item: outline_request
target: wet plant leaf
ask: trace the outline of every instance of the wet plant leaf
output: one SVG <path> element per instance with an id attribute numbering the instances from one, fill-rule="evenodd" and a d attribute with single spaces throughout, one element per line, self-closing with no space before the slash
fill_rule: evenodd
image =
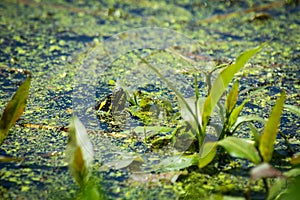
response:
<path id="1" fill-rule="evenodd" d="M 235 81 L 230 91 L 227 96 L 225 106 L 227 113 L 227 114 L 231 113 L 236 104 L 238 96 L 238 92 L 239 86 L 238 81 Z"/>
<path id="2" fill-rule="evenodd" d="M 219 74 L 217 78 L 213 84 L 210 92 L 206 99 L 203 107 L 202 122 L 202 132 L 205 132 L 206 127 L 208 123 L 209 118 L 212 112 L 223 94 L 231 81 L 236 73 L 247 63 L 250 58 L 262 48 L 265 44 L 260 45 L 260 46 L 250 50 L 246 51 L 238 56 L 238 57 L 235 62 L 227 67 Z"/>
<path id="3" fill-rule="evenodd" d="M 290 192 L 289 191 L 290 186 L 294 185 L 295 182 L 290 181 L 293 180 L 295 178 L 300 177 L 300 168 L 295 168 L 283 173 L 283 177 L 284 176 L 288 178 L 287 180 L 285 179 L 280 178 L 275 181 L 269 191 L 268 200 L 279 199 L 285 199 L 281 197 Z M 299 184 L 297 187 L 299 188 Z M 288 198 L 286 199 L 290 199 L 292 198 Z M 299 196 L 298 194 L 297 196 Z"/>
<path id="4" fill-rule="evenodd" d="M 285 176 L 291 178 L 291 177 L 295 177 L 300 176 L 300 168 L 295 168 L 290 170 L 286 172 L 284 172 L 284 174 Z"/>
<path id="5" fill-rule="evenodd" d="M 184 169 L 193 165 L 197 165 L 198 163 L 199 158 L 197 154 L 192 154 L 194 155 L 189 155 L 175 156 L 169 157 L 165 159 L 156 166 L 153 168 L 157 168 L 163 171 L 174 171 Z"/>
<path id="6" fill-rule="evenodd" d="M 94 154 L 92 145 L 88 137 L 88 135 L 84 126 L 76 116 L 73 116 L 71 120 L 69 135 L 70 135 L 66 150 L 66 157 L 69 167 L 70 172 L 71 174 L 79 185 L 83 185 L 87 183 L 88 182 L 91 171 L 91 167 L 93 163 L 93 159 Z"/>
<path id="7" fill-rule="evenodd" d="M 209 164 L 214 158 L 216 154 L 217 148 L 217 142 L 208 142 L 203 145 L 202 151 L 201 151 L 199 160 L 198 165 L 199 168 L 202 168 Z"/>
<path id="8" fill-rule="evenodd" d="M 175 183 L 179 176 L 181 175 L 185 175 L 188 173 L 185 171 L 178 171 L 172 172 L 165 172 L 157 174 L 144 172 L 135 172 L 130 174 L 129 179 L 129 183 L 133 186 L 137 184 L 135 183 L 142 184 L 147 184 L 151 183 L 151 185 L 161 185 L 161 182 L 166 182 Z"/>
<path id="9" fill-rule="evenodd" d="M 269 190 L 269 193 L 267 199 L 270 200 L 277 199 L 281 199 L 276 197 L 278 197 L 283 193 L 287 192 L 287 181 L 284 179 L 277 179 L 272 185 Z"/>
<path id="10" fill-rule="evenodd" d="M 218 145 L 224 147 L 231 156 L 236 157 L 247 159 L 256 164 L 260 163 L 260 158 L 258 153 L 253 144 L 249 141 L 245 139 L 230 136 L 228 137 L 227 137 L 222 140 L 218 141 Z"/>
<path id="11" fill-rule="evenodd" d="M 235 123 L 232 127 L 231 130 L 232 128 L 232 132 L 235 132 L 238 127 L 242 124 L 248 122 L 256 121 L 258 122 L 265 123 L 265 120 L 261 117 L 253 115 L 244 115 L 246 116 L 242 116 L 238 117 Z"/>
<path id="12" fill-rule="evenodd" d="M 129 168 L 133 170 L 133 171 L 137 171 L 140 165 L 144 163 L 144 159 L 140 156 L 135 154 L 126 154 L 122 155 L 122 159 L 106 163 L 102 166 L 101 166 L 99 170 L 102 171 L 106 171 L 110 169 L 118 169 Z"/>
<path id="13" fill-rule="evenodd" d="M 197 130 L 197 126 L 202 123 L 201 114 L 202 116 L 202 110 L 205 98 L 198 98 L 197 102 L 195 97 L 190 97 L 192 98 L 185 98 L 185 100 L 186 104 L 185 104 L 179 100 L 180 104 L 180 111 L 182 118 L 190 124 L 196 130 Z M 188 108 L 187 108 L 186 103 L 192 111 L 192 114 Z M 197 121 L 195 121 L 194 115 L 195 117 L 196 115 Z M 195 104 L 197 103 L 197 105 Z"/>
<path id="14" fill-rule="evenodd" d="M 298 176 L 290 180 L 289 181 L 285 190 L 282 191 L 276 198 L 276 199 L 285 200 L 294 200 L 299 199 L 300 193 L 299 189 L 300 185 L 300 176 Z"/>
<path id="15" fill-rule="evenodd" d="M 238 117 L 245 105 L 249 100 L 250 99 L 247 99 L 243 101 L 243 103 L 233 109 L 230 115 L 229 120 L 229 124 L 228 124 L 230 128 L 237 122 Z"/>
<path id="16" fill-rule="evenodd" d="M 265 162 L 269 162 L 271 160 L 274 148 L 274 144 L 276 139 L 276 137 L 280 123 L 280 119 L 285 100 L 286 95 L 285 91 L 282 91 L 280 96 L 277 100 L 275 105 L 271 112 L 270 116 L 265 125 L 259 144 L 259 150 Z"/>
<path id="17" fill-rule="evenodd" d="M 251 169 L 250 172 L 251 180 L 255 181 L 256 180 L 263 178 L 270 178 L 279 177 L 283 178 L 285 177 L 282 172 L 274 168 L 274 167 L 267 163 L 264 163 L 260 164 Z"/>
<path id="18" fill-rule="evenodd" d="M 11 99 L 8 103 L 3 112 L 0 121 L 0 144 L 2 144 L 2 143 L 7 136 L 10 128 L 19 118 L 22 114 L 24 110 L 26 105 L 26 101 L 28 97 L 31 79 L 31 76 L 28 76 L 27 78 L 18 89 Z"/>
<path id="19" fill-rule="evenodd" d="M 250 123 L 249 126 L 251 132 L 254 138 L 255 144 L 255 146 L 258 146 L 260 139 L 261 136 L 259 132 L 254 125 Z"/>

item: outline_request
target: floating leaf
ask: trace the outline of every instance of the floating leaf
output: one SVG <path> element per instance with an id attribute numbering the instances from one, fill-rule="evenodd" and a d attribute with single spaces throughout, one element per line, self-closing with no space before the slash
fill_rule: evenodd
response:
<path id="1" fill-rule="evenodd" d="M 282 172 L 274 168 L 274 167 L 267 163 L 262 163 L 251 169 L 250 172 L 251 180 L 255 181 L 256 180 L 263 178 L 270 178 L 279 177 L 283 178 L 285 177 Z"/>
<path id="2" fill-rule="evenodd" d="M 202 168 L 209 164 L 214 158 L 216 154 L 217 148 L 217 142 L 206 142 L 203 146 L 203 147 L 200 153 L 200 159 L 199 157 L 198 167 L 201 168 Z"/>
<path id="3" fill-rule="evenodd" d="M 198 164 L 198 160 L 199 158 L 197 154 L 192 154 L 194 155 L 186 155 L 169 157 L 165 159 L 153 168 L 156 168 L 163 171 L 172 171 L 184 169 L 193 165 L 197 165 Z"/>
<path id="4" fill-rule="evenodd" d="M 91 168 L 93 161 L 93 156 L 94 154 L 92 145 L 88 137 L 88 135 L 84 126 L 76 116 L 73 116 L 71 120 L 70 128 L 69 133 L 70 135 L 66 150 L 66 158 L 69 165 L 69 169 L 71 174 L 74 178 L 78 184 L 83 185 L 88 182 L 89 176 L 90 176 Z"/>
<path id="5" fill-rule="evenodd" d="M 219 75 L 216 79 L 212 86 L 211 90 L 205 101 L 203 108 L 202 121 L 202 132 L 205 132 L 206 127 L 208 123 L 209 118 L 211 114 L 218 102 L 236 73 L 247 63 L 250 58 L 262 48 L 265 44 L 260 45 L 260 46 L 250 50 L 246 51 L 243 53 L 239 55 L 234 64 L 232 64 L 225 68 Z"/>
<path id="6" fill-rule="evenodd" d="M 236 157 L 247 159 L 251 161 L 256 164 L 260 163 L 260 158 L 256 149 L 252 143 L 248 140 L 240 138 L 230 136 L 225 138 L 224 139 L 219 141 L 218 144 L 223 147 L 228 151 L 231 156 Z"/>
<path id="7" fill-rule="evenodd" d="M 275 105 L 265 126 L 259 143 L 259 150 L 265 162 L 269 162 L 271 160 L 274 148 L 274 145 L 280 122 L 280 119 L 285 100 L 286 95 L 285 91 L 282 91 L 280 96 L 277 100 Z"/>
<path id="8" fill-rule="evenodd" d="M 161 182 L 167 183 L 165 182 L 175 183 L 179 176 L 181 175 L 185 175 L 188 173 L 185 171 L 176 171 L 174 172 L 165 172 L 157 174 L 153 173 L 141 172 L 134 172 L 129 175 L 129 184 L 131 184 L 131 186 L 135 186 L 137 183 L 140 184 L 150 184 L 150 182 L 152 186 L 156 184 L 160 186 L 161 186 Z"/>
<path id="9" fill-rule="evenodd" d="M 122 159 L 106 163 L 102 166 L 101 166 L 99 170 L 102 171 L 106 171 L 110 169 L 118 169 L 129 168 L 134 171 L 138 171 L 140 166 L 140 165 L 144 163 L 144 159 L 140 156 L 136 154 L 132 154 L 128 153 L 129 154 L 124 154 L 122 155 Z"/>
<path id="10" fill-rule="evenodd" d="M 227 114 L 231 113 L 236 104 L 238 96 L 238 90 L 239 86 L 238 81 L 235 81 L 230 91 L 227 96 L 225 106 L 227 113 Z"/>
<path id="11" fill-rule="evenodd" d="M 8 103 L 4 110 L 0 120 L 0 144 L 2 144 L 2 143 L 7 136 L 10 128 L 19 118 L 22 114 L 24 110 L 26 105 L 26 101 L 28 97 L 29 91 L 30 86 L 31 76 L 28 76 L 27 78 L 18 89 L 11 99 Z"/>

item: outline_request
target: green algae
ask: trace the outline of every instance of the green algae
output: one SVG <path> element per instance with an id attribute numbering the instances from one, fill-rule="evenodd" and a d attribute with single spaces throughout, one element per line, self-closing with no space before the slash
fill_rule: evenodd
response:
<path id="1" fill-rule="evenodd" d="M 287 98 L 288 104 L 299 105 L 299 36 L 300 28 L 298 18 L 299 5 L 287 5 L 271 8 L 263 12 L 271 17 L 263 20 L 254 19 L 256 12 L 243 13 L 232 17 L 206 22 L 200 21 L 218 14 L 226 14 L 236 11 L 242 11 L 251 6 L 262 5 L 262 1 L 248 1 L 242 5 L 233 1 L 192 3 L 188 1 L 179 2 L 175 4 L 163 2 L 142 1 L 132 4 L 115 1 L 104 3 L 97 1 L 91 1 L 85 4 L 81 1 L 75 2 L 71 5 L 66 1 L 57 0 L 50 3 L 43 1 L 1 1 L 0 8 L 0 64 L 12 67 L 26 69 L 33 73 L 33 79 L 27 108 L 22 117 L 21 124 L 31 123 L 57 127 L 66 126 L 71 112 L 73 80 L 80 62 L 90 47 L 99 43 L 109 36 L 135 27 L 156 26 L 174 29 L 198 41 L 203 47 L 204 52 L 216 58 L 233 59 L 241 52 L 262 42 L 270 39 L 269 46 L 238 75 L 244 87 L 254 87 L 258 84 L 267 83 L 273 86 L 254 96 L 246 112 L 253 113 L 258 113 L 265 117 L 275 102 L 273 98 L 276 94 L 276 88 L 283 88 L 288 91 Z M 69 199 L 74 197 L 77 189 L 68 172 L 63 157 L 63 153 L 68 136 L 63 132 L 56 130 L 49 130 L 21 127 L 16 127 L 11 130 L 11 134 L 7 140 L 1 147 L 1 151 L 10 156 L 25 157 L 25 162 L 18 164 L 1 164 L 0 175 L 1 179 L 0 196 L 6 199 L 14 198 L 25 199 L 39 198 L 58 199 Z M 187 179 L 182 178 L 175 186 L 162 184 L 164 189 L 157 186 L 151 188 L 148 194 L 149 187 L 124 187 L 125 183 L 112 180 L 108 180 L 108 188 L 112 197 L 129 199 L 142 197 L 146 192 L 148 200 L 152 197 L 167 198 L 174 197 L 174 190 L 177 191 L 176 196 L 196 198 L 215 193 L 241 196 L 240 192 L 245 188 L 246 183 L 243 177 L 220 174 L 215 177 L 211 175 L 206 175 L 201 172 L 193 172 Z M 5 104 L 16 90 L 24 77 L 1 70 L 0 110 L 4 109 Z M 284 112 L 285 123 L 282 129 L 297 150 L 299 143 L 299 119 L 289 113 Z M 126 172 L 108 173 L 107 179 L 113 176 L 121 178 L 128 177 Z M 285 152 L 285 147 L 280 139 L 276 148 Z M 251 189 L 262 192 L 262 182 Z M 92 138 L 97 145 L 98 136 L 94 134 Z M 266 94 L 270 94 L 270 97 L 258 98 Z M 58 152 L 51 156 L 44 156 L 52 152 Z M 236 191 L 231 192 L 233 185 Z M 255 81 L 247 82 L 248 78 Z M 205 178 L 210 181 L 204 183 Z M 195 55 L 200 52 L 191 52 Z M 77 53 L 83 51 L 82 55 Z"/>

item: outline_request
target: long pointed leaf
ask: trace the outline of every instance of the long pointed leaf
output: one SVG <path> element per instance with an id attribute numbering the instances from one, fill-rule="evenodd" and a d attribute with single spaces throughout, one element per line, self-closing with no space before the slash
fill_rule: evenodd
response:
<path id="1" fill-rule="evenodd" d="M 250 99 L 245 99 L 247 100 L 244 100 L 242 104 L 234 108 L 231 113 L 229 119 L 229 129 L 236 123 L 239 115 L 245 105 L 249 100 Z"/>
<path id="2" fill-rule="evenodd" d="M 264 129 L 263 133 L 262 133 L 259 145 L 259 150 L 265 162 L 269 162 L 271 160 L 274 148 L 274 144 L 276 139 L 276 137 L 280 123 L 280 119 L 285 100 L 286 95 L 285 91 L 282 91 L 280 96 L 277 100 L 275 105 L 265 126 Z"/>
<path id="3" fill-rule="evenodd" d="M 2 144 L 2 143 L 7 136 L 10 128 L 19 118 L 22 114 L 24 110 L 26 105 L 26 101 L 28 97 L 29 91 L 30 86 L 31 76 L 28 76 L 27 78 L 18 89 L 11 99 L 8 103 L 4 110 L 0 120 L 0 144 Z"/>
<path id="4" fill-rule="evenodd" d="M 257 145 L 257 148 L 260 140 L 260 138 L 261 136 L 259 131 L 257 129 L 253 124 L 249 123 L 249 125 L 248 125 L 250 129 L 250 131 L 252 134 L 254 138 L 255 144 L 256 147 Z"/>
<path id="5" fill-rule="evenodd" d="M 239 86 L 238 81 L 235 81 L 235 82 L 232 87 L 230 91 L 227 96 L 225 105 L 226 109 L 226 113 L 228 114 L 231 113 L 231 112 L 235 106 L 237 101 L 238 95 L 238 90 Z"/>
<path id="6" fill-rule="evenodd" d="M 246 51 L 240 55 L 237 59 L 235 63 L 230 65 L 221 72 L 217 78 L 212 86 L 210 93 L 206 99 L 204 105 L 203 109 L 202 122 L 202 132 L 205 132 L 206 127 L 210 116 L 215 107 L 226 89 L 236 73 L 247 63 L 250 58 L 262 48 L 265 44 L 260 45 L 260 46 L 250 50 Z"/>
<path id="7" fill-rule="evenodd" d="M 89 176 L 91 171 L 91 167 L 93 162 L 93 156 L 94 154 L 92 145 L 88 137 L 88 135 L 84 126 L 76 116 L 74 116 L 71 121 L 70 129 L 69 133 L 70 135 L 69 141 L 67 145 L 66 152 L 66 158 L 69 165 L 69 168 L 70 172 L 78 184 L 83 185 L 88 182 Z"/>
<path id="8" fill-rule="evenodd" d="M 186 104 L 189 106 L 193 113 L 191 113 L 189 109 L 186 106 L 181 100 L 179 100 L 180 106 L 180 112 L 183 119 L 191 124 L 196 131 L 198 127 L 198 124 L 201 124 L 202 120 L 201 121 L 201 116 L 204 100 L 204 98 L 198 98 L 198 101 L 196 102 L 196 99 L 193 97 L 189 98 L 185 98 Z M 197 121 L 195 121 L 193 114 L 197 116 Z M 196 111 L 196 105 L 194 104 L 197 103 L 197 107 L 198 109 Z"/>
<path id="9" fill-rule="evenodd" d="M 231 156 L 248 159 L 249 160 L 256 164 L 260 163 L 260 158 L 258 153 L 256 149 L 253 144 L 246 140 L 241 138 L 233 137 L 227 137 L 219 141 L 218 144 L 219 145 L 223 147 L 228 151 Z"/>

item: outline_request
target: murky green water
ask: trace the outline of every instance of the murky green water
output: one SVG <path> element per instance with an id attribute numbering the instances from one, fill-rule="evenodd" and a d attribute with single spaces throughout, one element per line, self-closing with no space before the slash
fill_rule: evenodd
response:
<path id="1" fill-rule="evenodd" d="M 0 2 L 0 109 L 1 111 L 26 76 L 10 72 L 2 67 L 27 69 L 33 73 L 33 80 L 26 110 L 18 124 L 36 124 L 54 127 L 67 126 L 72 112 L 72 96 L 74 81 L 81 63 L 89 54 L 91 49 L 103 44 L 106 39 L 115 34 L 135 28 L 148 27 L 158 27 L 172 29 L 198 42 L 202 52 L 191 49 L 190 57 L 195 58 L 200 55 L 207 55 L 215 60 L 226 61 L 233 59 L 240 53 L 265 41 L 269 41 L 268 46 L 255 56 L 242 72 L 238 74 L 242 88 L 254 87 L 260 84 L 270 84 L 266 98 L 255 97 L 245 112 L 258 113 L 266 118 L 276 95 L 284 88 L 287 92 L 287 104 L 300 105 L 299 99 L 300 25 L 299 15 L 300 5 L 292 2 L 288 4 L 283 1 L 228 1 L 172 2 L 134 1 L 130 2 L 114 1 L 103 2 L 97 1 L 65 1 L 5 0 Z M 16 125 L 0 148 L 0 154 L 26 158 L 23 163 L 0 163 L 0 198 L 5 199 L 73 199 L 78 188 L 68 172 L 63 153 L 67 142 L 67 133 L 55 129 L 31 128 Z M 230 169 L 220 176 L 214 174 L 196 175 L 203 179 L 212 180 L 191 186 L 187 183 L 192 179 L 183 180 L 174 186 L 169 183 L 140 184 L 134 181 L 128 170 L 111 170 L 107 172 L 95 172 L 95 176 L 103 176 L 105 188 L 109 199 L 119 198 L 124 199 L 165 199 L 180 196 L 184 198 L 183 190 L 204 193 L 220 193 L 239 196 L 245 184 L 243 169 L 231 176 Z M 288 136 L 294 148 L 299 152 L 299 118 L 285 112 L 282 121 L 281 131 Z M 106 137 L 90 134 L 97 153 L 96 158 L 100 160 L 101 146 L 97 145 L 99 140 L 115 143 Z M 286 155 L 283 139 L 279 137 L 278 151 Z M 253 198 L 264 199 L 258 186 L 253 193 Z M 222 186 L 213 188 L 217 183 Z M 234 184 L 235 190 L 231 189 Z M 284 165 L 284 161 L 279 161 Z M 229 178 L 232 182 L 228 183 Z"/>

